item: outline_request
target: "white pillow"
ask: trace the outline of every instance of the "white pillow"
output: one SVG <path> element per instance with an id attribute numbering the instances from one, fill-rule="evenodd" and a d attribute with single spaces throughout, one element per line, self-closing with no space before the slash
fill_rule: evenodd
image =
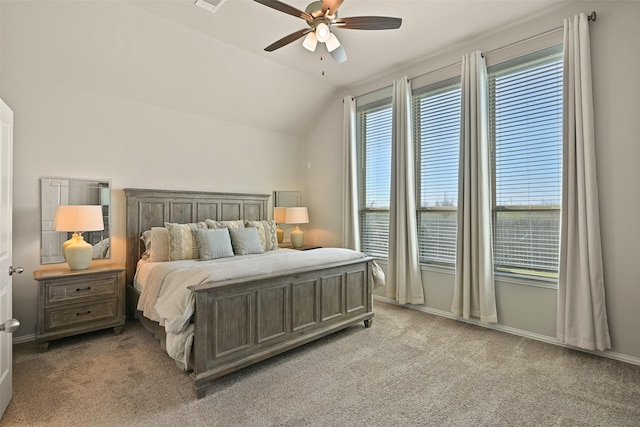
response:
<path id="1" fill-rule="evenodd" d="M 168 230 L 164 227 L 152 227 L 151 230 L 147 230 L 142 234 L 141 239 L 144 242 L 146 251 L 145 252 L 148 257 L 148 262 L 165 262 L 169 260 L 169 237 Z"/>

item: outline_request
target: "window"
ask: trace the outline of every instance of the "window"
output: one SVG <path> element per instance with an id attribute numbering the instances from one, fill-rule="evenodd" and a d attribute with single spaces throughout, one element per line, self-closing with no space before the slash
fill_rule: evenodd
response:
<path id="1" fill-rule="evenodd" d="M 489 67 L 489 133 L 492 151 L 494 195 L 493 204 L 494 261 L 496 270 L 532 275 L 557 277 L 559 248 L 562 157 L 562 67 L 562 46 L 558 46 Z"/>
<path id="2" fill-rule="evenodd" d="M 360 205 L 360 226 L 361 250 L 369 255 L 384 258 L 388 258 L 391 159 L 392 123 L 392 108 L 390 98 L 363 106 L 358 109 L 360 161 L 360 189 L 359 193 Z"/>
<path id="3" fill-rule="evenodd" d="M 418 90 L 413 98 L 414 106 L 414 137 L 416 148 L 416 197 L 419 256 L 420 262 L 454 265 L 456 256 L 457 206 L 458 198 L 458 169 L 460 138 L 460 112 L 461 104 L 460 79 L 456 78 Z"/>

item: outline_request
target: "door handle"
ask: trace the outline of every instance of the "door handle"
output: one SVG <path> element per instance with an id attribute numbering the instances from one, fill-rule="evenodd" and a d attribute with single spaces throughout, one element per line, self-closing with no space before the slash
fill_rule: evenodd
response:
<path id="1" fill-rule="evenodd" d="M 24 270 L 22 267 L 18 267 L 14 268 L 15 267 L 11 266 L 9 268 L 9 276 L 11 276 L 14 274 L 20 274 L 24 272 Z"/>
<path id="2" fill-rule="evenodd" d="M 8 333 L 12 333 L 16 330 L 17 330 L 21 323 L 17 320 L 12 318 L 13 319 L 9 319 L 0 325 L 0 331 L 2 331 Z"/>

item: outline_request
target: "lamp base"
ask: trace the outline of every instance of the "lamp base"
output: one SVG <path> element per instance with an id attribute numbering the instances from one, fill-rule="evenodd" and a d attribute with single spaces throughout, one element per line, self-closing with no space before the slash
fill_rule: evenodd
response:
<path id="1" fill-rule="evenodd" d="M 73 233 L 71 238 L 70 238 L 63 243 L 62 248 L 62 253 L 65 260 L 66 261 L 67 261 L 66 250 L 68 246 L 75 242 L 79 235 L 78 233 Z"/>
<path id="2" fill-rule="evenodd" d="M 279 226 L 280 225 L 276 225 L 277 240 L 278 244 L 282 243 L 283 242 L 284 232 Z"/>
<path id="3" fill-rule="evenodd" d="M 293 248 L 300 248 L 303 244 L 303 232 L 300 230 L 298 225 L 296 225 L 295 229 L 291 231 L 290 236 L 291 243 Z"/>
<path id="4" fill-rule="evenodd" d="M 91 262 L 93 254 L 93 247 L 89 243 L 85 242 L 82 235 L 77 235 L 74 241 L 67 245 L 63 250 L 67 262 L 71 270 L 80 270 L 87 269 Z"/>

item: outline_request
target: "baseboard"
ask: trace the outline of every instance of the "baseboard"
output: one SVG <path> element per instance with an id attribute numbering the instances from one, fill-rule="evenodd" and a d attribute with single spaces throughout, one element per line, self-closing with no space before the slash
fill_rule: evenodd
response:
<path id="1" fill-rule="evenodd" d="M 555 345 L 580 351 L 640 366 L 640 358 L 620 353 L 609 351 L 591 351 L 569 346 L 559 342 L 556 338 L 530 332 L 502 325 L 487 324 L 471 319 L 467 320 L 454 316 L 452 313 L 427 307 L 408 305 L 400 305 L 394 300 L 383 296 L 373 295 L 373 299 L 378 301 L 408 308 L 434 315 L 442 317 L 508 333 Z M 13 345 L 31 341 L 35 341 L 35 333 L 18 337 L 13 339 Z"/>
<path id="2" fill-rule="evenodd" d="M 466 320 L 453 315 L 452 313 L 427 307 L 411 305 L 402 305 L 391 299 L 383 296 L 373 295 L 374 300 L 408 308 L 434 315 L 448 318 L 454 320 L 508 333 L 559 346 L 576 350 L 583 352 L 616 360 L 636 365 L 640 365 L 640 358 L 631 356 L 625 354 L 609 351 L 590 351 L 570 346 L 559 342 L 556 338 L 530 332 L 507 326 L 496 324 L 486 324 L 472 319 Z"/>
<path id="3" fill-rule="evenodd" d="M 25 343 L 23 342 L 35 341 L 35 334 L 30 334 L 28 335 L 23 335 L 18 337 L 14 337 L 12 341 L 14 345 L 16 344 Z"/>

